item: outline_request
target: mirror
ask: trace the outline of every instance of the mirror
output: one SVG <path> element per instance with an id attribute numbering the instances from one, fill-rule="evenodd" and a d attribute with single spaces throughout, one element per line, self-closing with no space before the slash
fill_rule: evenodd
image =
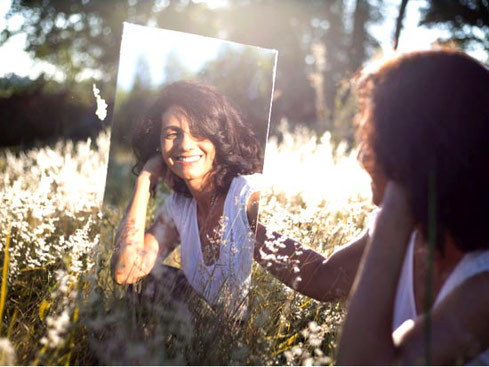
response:
<path id="1" fill-rule="evenodd" d="M 227 299 L 235 305 L 243 303 L 235 291 L 245 284 L 249 287 L 249 275 L 252 259 L 252 247 L 248 246 L 247 256 L 241 247 L 237 250 L 232 246 L 244 246 L 239 233 L 249 234 L 249 229 L 238 229 L 228 223 L 257 221 L 246 217 L 247 191 L 252 195 L 252 177 L 261 172 L 269 127 L 277 51 L 184 33 L 124 23 L 117 81 L 117 88 L 103 210 L 107 219 L 102 229 L 102 243 L 110 253 L 115 243 L 115 278 L 118 283 L 131 283 L 146 276 L 135 276 L 134 263 L 128 272 L 117 273 L 124 265 L 117 251 L 135 239 L 140 228 L 134 229 L 135 219 L 125 212 L 135 191 L 140 189 L 138 177 L 144 172 L 160 179 L 145 181 L 143 202 L 148 202 L 146 209 L 145 229 L 151 228 L 152 240 L 160 246 L 165 241 L 182 243 L 181 249 L 164 261 L 169 267 L 182 268 L 191 287 L 213 307 L 227 288 L 232 294 Z M 168 233 L 176 231 L 177 240 L 169 241 Z M 161 161 L 152 165 L 148 162 L 154 159 Z M 204 184 L 213 188 L 210 194 Z M 223 213 L 218 219 L 213 213 Z M 244 313 L 233 308 L 233 313 Z M 166 226 L 169 222 L 172 226 L 169 231 Z M 197 248 L 188 248 L 187 242 Z M 235 266 L 235 270 L 229 270 L 229 265 Z M 221 282 L 213 282 L 221 276 Z M 152 194 L 149 200 L 148 189 Z"/>

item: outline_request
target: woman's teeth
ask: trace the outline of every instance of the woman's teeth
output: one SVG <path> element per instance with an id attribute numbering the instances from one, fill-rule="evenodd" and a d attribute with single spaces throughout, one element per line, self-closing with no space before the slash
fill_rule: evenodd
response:
<path id="1" fill-rule="evenodd" d="M 191 156 L 187 157 L 179 156 L 177 157 L 177 161 L 188 162 L 194 162 L 200 159 L 200 156 L 198 155 L 194 155 L 196 156 Z"/>

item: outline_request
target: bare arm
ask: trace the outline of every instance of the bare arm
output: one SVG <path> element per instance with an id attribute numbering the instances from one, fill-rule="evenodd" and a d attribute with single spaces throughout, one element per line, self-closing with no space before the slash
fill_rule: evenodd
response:
<path id="1" fill-rule="evenodd" d="M 296 241 L 284 237 L 277 232 L 267 233 L 267 228 L 258 222 L 256 234 L 256 243 L 254 253 L 254 259 L 269 271 L 281 282 L 305 295 L 320 301 L 335 301 L 345 299 L 348 295 L 352 286 L 362 255 L 368 239 L 367 231 L 362 236 L 337 250 L 327 259 L 320 254 Z M 248 204 L 248 213 L 250 224 L 256 218 L 258 197 L 259 193 L 255 193 L 251 198 Z"/>
<path id="2" fill-rule="evenodd" d="M 377 224 L 365 252 L 352 292 L 352 296 L 343 328 L 339 346 L 337 363 L 350 365 L 361 364 L 392 364 L 396 356 L 392 338 L 392 322 L 395 294 L 398 280 L 407 245 L 413 227 L 406 197 L 402 188 L 389 181 L 384 194 L 383 208 L 379 214 Z"/>
<path id="3" fill-rule="evenodd" d="M 157 157 L 149 160 L 138 177 L 131 201 L 117 231 L 112 259 L 112 272 L 117 284 L 131 284 L 145 276 L 152 270 L 157 260 L 166 257 L 174 248 L 178 235 L 173 225 L 167 220 L 161 216 L 157 217 L 146 233 L 145 231 L 146 215 L 151 186 L 155 183 L 159 173 L 158 168 L 159 161 Z"/>

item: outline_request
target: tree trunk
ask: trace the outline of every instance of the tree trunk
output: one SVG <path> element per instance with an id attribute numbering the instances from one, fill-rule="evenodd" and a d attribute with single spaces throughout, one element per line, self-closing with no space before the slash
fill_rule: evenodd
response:
<path id="1" fill-rule="evenodd" d="M 355 10 L 353 14 L 353 28 L 351 36 L 350 51 L 350 60 L 349 71 L 354 72 L 360 67 L 365 58 L 365 44 L 367 37 L 367 33 L 365 27 L 366 24 L 369 19 L 369 3 L 365 0 L 357 0 L 356 3 Z"/>
<path id="2" fill-rule="evenodd" d="M 399 14 L 396 22 L 396 26 L 394 36 L 394 44 L 393 46 L 394 50 L 397 50 L 399 42 L 400 34 L 402 29 L 402 25 L 403 19 L 405 15 L 406 8 L 408 1 L 409 0 L 402 0 L 401 3 L 399 10 Z"/>

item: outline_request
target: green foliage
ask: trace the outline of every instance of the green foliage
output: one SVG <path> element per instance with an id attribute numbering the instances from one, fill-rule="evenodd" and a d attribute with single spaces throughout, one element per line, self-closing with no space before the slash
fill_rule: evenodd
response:
<path id="1" fill-rule="evenodd" d="M 51 80 L 46 80 L 43 74 L 34 81 L 27 78 L 20 78 L 14 74 L 0 79 L 0 118 L 2 122 L 0 126 L 0 146 L 17 146 L 21 148 L 32 147 L 36 142 L 51 143 L 55 142 L 57 138 L 62 137 L 76 139 L 90 136 L 94 137 L 104 126 L 93 112 L 95 104 L 95 97 L 85 91 L 91 91 L 91 84 L 87 81 L 73 85 L 59 83 Z"/>
<path id="2" fill-rule="evenodd" d="M 167 28 L 206 35 L 212 35 L 209 19 L 211 13 L 205 6 L 191 3 L 187 6 L 177 1 L 170 1 L 168 6 L 162 6 L 150 1 L 129 1 L 113 0 L 103 1 L 69 0 L 33 1 L 13 0 L 7 18 L 15 14 L 21 14 L 25 19 L 19 29 L 6 28 L 1 34 L 3 42 L 16 33 L 24 32 L 27 36 L 27 50 L 36 58 L 48 61 L 61 68 L 69 79 L 74 79 L 87 69 L 95 71 L 98 78 L 110 84 L 115 78 L 123 22 L 127 21 L 140 24 L 152 23 L 163 24 Z M 186 11 L 182 12 L 185 6 Z"/>
<path id="3" fill-rule="evenodd" d="M 422 10 L 423 16 L 420 25 L 435 26 L 444 25 L 449 29 L 453 36 L 444 42 L 450 41 L 455 42 L 462 47 L 469 50 L 474 46 L 482 47 L 485 51 L 489 52 L 489 4 L 487 1 L 469 0 L 453 0 L 449 1 L 439 0 L 428 0 L 426 7 Z"/>
<path id="4" fill-rule="evenodd" d="M 244 117 L 249 123 L 256 135 L 264 142 L 267 130 L 270 100 L 273 90 L 272 85 L 273 81 L 271 77 L 273 74 L 273 59 L 269 56 L 252 49 L 247 48 L 241 51 L 228 46 L 222 49 L 220 54 L 216 60 L 211 61 L 205 65 L 200 73 L 199 77 L 215 86 L 235 103 Z M 242 88 L 236 88 L 236 86 L 242 86 Z"/>
<path id="5" fill-rule="evenodd" d="M 335 147 L 342 143 L 346 143 L 348 148 L 350 149 L 355 146 L 355 134 L 356 128 L 355 123 L 355 119 L 357 112 L 357 102 L 355 93 L 353 90 L 353 86 L 351 82 L 347 80 L 342 82 L 339 86 L 335 102 L 335 116 L 332 122 L 332 126 L 329 130 L 333 132 L 332 137 Z"/>

